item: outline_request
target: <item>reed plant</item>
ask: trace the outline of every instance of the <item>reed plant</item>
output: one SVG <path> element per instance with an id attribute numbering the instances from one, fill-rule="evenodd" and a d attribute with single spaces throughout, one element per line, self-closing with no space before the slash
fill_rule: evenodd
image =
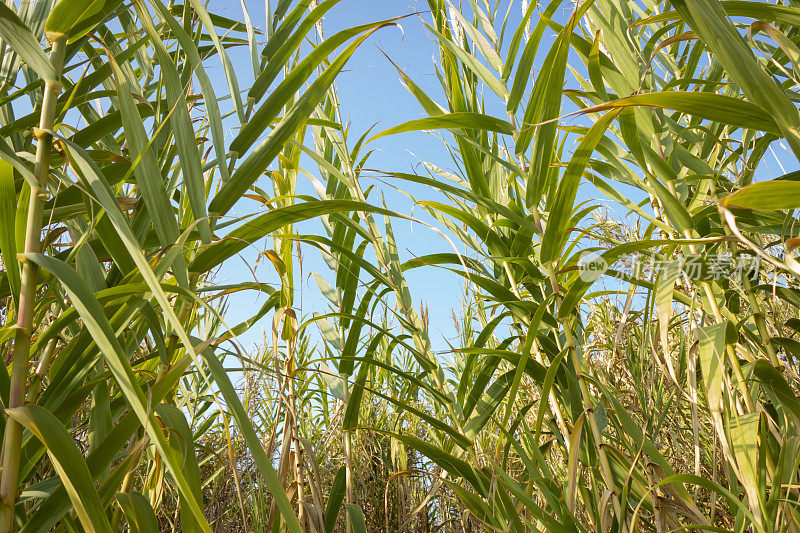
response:
<path id="1" fill-rule="evenodd" d="M 796 166 L 799 155 L 800 8 L 793 2 L 711 0 L 542 2 L 430 0 L 409 17 L 371 22 L 329 34 L 322 21 L 331 10 L 347 10 L 348 0 L 281 0 L 269 8 L 266 29 L 220 16 L 200 0 L 167 5 L 159 0 L 64 0 L 0 4 L 0 354 L 1 435 L 0 531 L 326 531 L 800 531 L 800 453 L 798 227 L 800 192 L 796 171 L 768 176 L 770 165 Z M 381 130 L 355 131 L 346 122 L 334 80 L 374 33 L 419 20 L 433 43 L 438 90 L 428 90 L 387 58 L 424 114 Z M 444 351 L 408 273 L 419 268 L 460 280 L 464 292 L 453 303 L 454 337 Z M 418 162 L 416 174 L 369 164 L 380 138 L 427 131 L 450 160 Z M 441 250 L 407 259 L 393 228 L 409 221 L 430 225 L 443 237 Z M 223 272 L 253 245 L 271 278 L 221 281 Z M 229 301 L 237 293 L 259 302 L 243 320 L 230 324 Z M 326 312 L 305 313 L 298 296 L 311 278 Z M 246 349 L 237 339 L 260 326 L 266 331 L 257 350 Z M 234 46 L 249 51 L 248 73 L 231 58 Z M 313 254 L 325 268 L 305 273 L 303 258 Z M 416 212 L 402 212 L 403 196 L 413 200 Z"/>

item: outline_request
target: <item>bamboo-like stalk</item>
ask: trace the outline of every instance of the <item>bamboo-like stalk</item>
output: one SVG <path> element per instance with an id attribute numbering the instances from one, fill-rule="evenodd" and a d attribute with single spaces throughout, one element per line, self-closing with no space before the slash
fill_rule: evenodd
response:
<path id="1" fill-rule="evenodd" d="M 286 409 L 281 439 L 282 439 L 278 472 L 279 477 L 283 486 L 288 489 L 288 478 L 290 466 L 293 462 L 290 457 L 292 440 L 292 423 L 293 411 L 290 409 Z M 284 364 L 282 387 L 280 394 L 286 405 L 289 405 L 289 387 L 292 377 L 292 368 L 288 360 Z M 276 518 L 278 510 L 276 502 L 273 500 L 270 506 L 268 525 L 269 527 Z M 275 343 L 275 360 L 278 361 L 277 340 Z"/>
<path id="2" fill-rule="evenodd" d="M 743 373 L 734 349 L 732 345 L 726 345 L 726 353 L 736 378 L 739 391 L 743 398 L 748 412 L 754 412 L 755 407 L 749 393 Z M 717 323 L 722 323 L 724 319 L 711 286 L 709 282 L 703 280 L 700 284 L 708 301 L 711 313 Z M 695 244 L 689 244 L 687 246 L 691 254 L 696 255 L 700 252 Z M 670 182 L 668 185 L 668 189 L 673 196 L 678 197 L 674 184 Z M 695 238 L 689 230 L 684 230 L 683 237 L 687 239 Z"/>
<path id="3" fill-rule="evenodd" d="M 119 492 L 128 492 L 133 485 L 136 475 L 136 469 L 141 458 L 138 458 L 131 463 L 123 479 Z M 113 531 L 119 531 L 123 516 L 123 512 L 121 506 L 114 509 L 111 522 Z M 136 436 L 134 435 L 129 440 L 127 448 L 127 454 L 135 453 L 139 455 L 141 448 L 136 440 Z"/>
<path id="4" fill-rule="evenodd" d="M 346 501 L 349 505 L 353 503 L 353 491 L 352 468 L 352 451 L 351 434 L 350 430 L 344 429 L 345 465 L 346 489 Z M 343 403 L 345 410 L 349 399 L 349 376 L 344 375 L 343 378 L 344 388 L 344 396 Z M 351 530 L 351 524 L 348 516 L 345 516 L 346 531 L 349 533 Z"/>
<path id="5" fill-rule="evenodd" d="M 237 497 L 239 503 L 242 516 L 242 524 L 246 533 L 251 531 L 246 511 L 243 495 L 243 491 L 238 471 L 238 462 L 237 455 L 232 442 L 230 431 L 230 425 L 227 417 L 223 417 L 223 423 L 225 431 L 224 435 L 226 439 L 226 446 L 228 454 L 228 459 L 231 466 L 231 470 Z"/>
<path id="6" fill-rule="evenodd" d="M 617 516 L 621 521 L 622 513 L 622 507 L 617 492 L 609 462 L 601 441 L 602 436 L 593 413 L 590 412 L 588 417 L 593 438 L 600 462 L 601 475 L 608 488 L 612 491 L 612 505 Z M 559 320 L 563 328 L 571 361 L 578 376 L 579 388 L 583 400 L 589 410 L 593 411 L 590 404 L 591 397 L 585 380 L 582 374 L 579 358 L 568 319 Z M 561 305 L 562 298 L 553 264 L 549 263 L 544 266 L 545 273 L 548 277 L 558 305 Z M 537 205 L 532 205 L 531 213 L 538 228 L 544 228 Z M 513 136 L 516 141 L 518 134 L 516 127 L 516 118 L 509 112 L 509 118 L 515 129 Z M 628 532 L 626 523 L 620 523 L 623 533 Z M 529 171 L 523 159 L 521 165 L 524 171 Z M 569 434 L 565 433 L 566 441 L 570 440 Z M 552 403 L 552 391 L 550 400 Z"/>
<path id="7" fill-rule="evenodd" d="M 587 384 L 582 372 L 579 357 L 568 318 L 559 319 L 562 326 L 571 360 L 578 377 L 579 387 L 582 398 L 587 407 L 588 419 L 599 460 L 603 479 L 607 486 L 612 492 L 612 503 L 623 533 L 628 531 L 627 525 L 622 520 L 622 509 L 608 458 L 602 444 L 602 436 L 593 413 L 593 409 L 590 404 L 591 398 Z M 555 271 L 552 263 L 547 263 L 544 267 L 559 305 L 561 304 L 562 299 Z M 542 228 L 541 217 L 536 206 L 532 206 L 532 212 L 536 225 Z"/>
<path id="8" fill-rule="evenodd" d="M 41 238 L 43 223 L 43 208 L 50 168 L 50 154 L 52 146 L 52 131 L 56 112 L 57 97 L 61 90 L 60 76 L 65 54 L 66 36 L 59 34 L 48 34 L 47 38 L 51 43 L 50 59 L 56 74 L 53 79 L 46 80 L 40 117 L 39 127 L 34 129 L 37 145 L 34 173 L 38 186 L 31 189 L 26 225 L 25 254 L 39 253 L 42 247 Z M 8 408 L 16 408 L 24 403 L 27 383 L 36 288 L 38 277 L 38 268 L 34 263 L 21 259 L 22 272 L 19 305 L 15 332 Z M 22 426 L 9 417 L 6 423 L 2 460 L 3 470 L 0 482 L 0 531 L 11 531 L 13 526 L 14 507 L 17 499 Z"/>
<path id="9" fill-rule="evenodd" d="M 764 313 L 756 296 L 749 278 L 745 274 L 742 278 L 741 282 L 753 312 L 753 320 L 764 345 L 768 358 L 772 365 L 778 367 L 780 364 L 771 338 L 768 331 Z M 739 251 L 737 247 L 734 243 L 729 243 L 728 248 L 734 261 L 739 255 Z M 726 235 L 731 236 L 734 234 L 726 224 L 723 224 L 723 229 Z M 716 191 L 714 191 L 713 198 L 719 202 L 719 197 Z M 725 216 L 720 216 L 723 220 Z"/>
<path id="10" fill-rule="evenodd" d="M 548 395 L 548 403 L 550 408 L 556 419 L 556 423 L 564 436 L 567 452 L 569 452 L 570 433 L 567 427 L 562 413 L 554 392 L 551 388 Z M 503 261 L 503 267 L 508 277 L 510 286 L 512 291 L 518 299 L 522 301 L 523 297 L 518 288 L 517 283 L 509 266 L 507 261 Z M 534 337 L 530 346 L 530 353 L 538 363 L 543 363 L 538 340 Z M 506 427 L 513 407 L 512 401 L 515 395 L 509 395 L 503 420 L 502 427 Z M 501 433 L 498 437 L 496 449 L 496 457 L 500 459 L 501 449 L 505 438 L 505 434 Z M 530 318 L 521 321 L 530 328 Z M 520 368 L 524 368 L 524 364 L 521 359 Z"/>
<path id="11" fill-rule="evenodd" d="M 290 435 L 290 439 L 293 450 L 291 467 L 297 492 L 298 514 L 298 520 L 302 528 L 306 528 L 306 524 L 307 518 L 304 503 L 305 496 L 304 493 L 303 470 L 302 463 L 303 451 L 300 441 L 299 424 L 296 406 L 296 393 L 293 373 L 295 370 L 293 350 L 291 350 L 291 371 L 289 385 L 289 395 L 287 407 L 287 420 L 291 420 Z"/>

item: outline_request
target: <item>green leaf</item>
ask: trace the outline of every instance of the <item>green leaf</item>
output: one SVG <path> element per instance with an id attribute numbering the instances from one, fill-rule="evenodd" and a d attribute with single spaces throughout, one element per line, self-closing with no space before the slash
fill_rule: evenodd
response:
<path id="1" fill-rule="evenodd" d="M 21 282 L 20 277 L 20 271 L 16 257 L 17 250 L 15 229 L 16 225 L 17 195 L 15 190 L 13 166 L 5 160 L 0 160 L 0 251 L 5 271 L 8 277 L 8 281 L 16 308 L 19 304 L 19 298 Z"/>
<path id="2" fill-rule="evenodd" d="M 515 154 L 524 154 L 535 137 L 531 158 L 530 173 L 526 190 L 526 204 L 531 205 L 538 201 L 543 191 L 547 189 L 547 179 L 554 154 L 555 141 L 557 134 L 557 124 L 555 120 L 561 113 L 561 105 L 564 80 L 572 35 L 576 24 L 585 11 L 593 4 L 593 0 L 588 0 L 579 5 L 560 32 L 544 61 L 534 84 L 533 91 L 525 110 L 522 123 L 519 128 L 520 132 L 515 142 Z"/>
<path id="3" fill-rule="evenodd" d="M 154 25 L 149 12 L 143 5 L 137 3 L 139 15 L 145 26 L 150 37 L 150 42 L 155 49 L 162 78 L 166 91 L 167 99 L 171 104 L 169 118 L 171 129 L 180 161 L 183 180 L 192 212 L 199 222 L 198 227 L 203 243 L 211 242 L 211 232 L 206 210 L 206 188 L 198 148 L 198 144 L 187 105 L 186 94 L 180 79 L 177 68 L 160 37 Z M 220 161 L 219 165 L 224 166 L 226 161 Z"/>
<path id="4" fill-rule="evenodd" d="M 389 23 L 384 21 L 360 37 L 344 50 L 337 58 L 311 85 L 294 104 L 264 141 L 242 162 L 239 168 L 223 186 L 210 202 L 209 209 L 211 215 L 223 216 L 240 198 L 284 148 L 284 146 L 302 126 L 326 95 L 335 78 L 361 43 L 373 33 Z M 270 112 L 265 111 L 266 116 L 278 112 L 291 95 L 285 93 L 282 97 L 268 100 L 262 108 L 269 106 Z M 249 123 L 254 123 L 258 129 L 256 136 L 265 129 L 266 123 L 254 119 Z M 253 131 L 246 126 L 240 134 L 253 136 Z M 238 152 L 248 145 L 244 141 L 242 145 L 231 149 Z"/>
<path id="5" fill-rule="evenodd" d="M 212 141 L 217 157 L 217 165 L 222 183 L 231 178 L 227 165 L 224 131 L 218 101 L 211 82 L 203 65 L 199 50 L 195 45 L 191 38 L 169 13 L 164 5 L 159 0 L 153 0 L 152 3 L 159 11 L 180 44 L 197 77 L 203 96 L 203 102 L 206 107 L 212 137 Z M 205 211 L 205 204 L 202 209 Z"/>
<path id="6" fill-rule="evenodd" d="M 208 12 L 204 3 L 198 0 L 189 0 L 192 7 L 192 14 L 197 17 L 206 29 L 220 58 L 229 88 L 231 97 L 234 103 L 235 107 L 240 123 L 245 123 L 244 112 L 237 77 L 232 63 L 228 55 L 222 42 L 216 32 L 214 21 Z"/>
<path id="7" fill-rule="evenodd" d="M 699 346 L 698 351 L 709 408 L 713 411 L 721 411 L 723 402 L 722 391 L 726 344 L 729 323 L 725 322 L 699 328 Z"/>
<path id="8" fill-rule="evenodd" d="M 480 473 L 471 465 L 467 462 L 428 442 L 422 440 L 416 437 L 405 435 L 381 431 L 399 440 L 408 446 L 415 449 L 439 465 L 447 472 L 456 477 L 460 477 L 469 482 L 478 494 L 484 494 L 486 491 L 486 486 Z"/>
<path id="9" fill-rule="evenodd" d="M 259 102 L 276 78 L 285 67 L 291 56 L 302 43 L 317 22 L 333 7 L 341 0 L 330 0 L 321 3 L 303 20 L 292 35 L 284 40 L 280 40 L 280 34 L 283 29 L 283 25 L 269 41 L 262 54 L 270 59 L 267 64 L 254 81 L 248 92 L 248 99 L 253 102 Z M 305 78 L 308 78 L 329 54 L 351 37 L 361 33 L 355 28 L 349 28 L 332 36 L 318 46 L 305 57 L 299 65 L 295 66 L 281 85 L 293 86 L 299 88 Z M 295 9 L 304 11 L 308 4 L 308 0 L 302 0 Z M 248 128 L 253 119 L 259 117 L 260 109 L 244 128 Z M 269 49 L 277 44 L 281 46 L 271 54 Z M 286 94 L 292 92 L 288 90 L 282 91 Z M 263 116 L 258 120 L 263 120 Z"/>
<path id="10" fill-rule="evenodd" d="M 673 368 L 670 349 L 668 332 L 670 319 L 672 314 L 672 308 L 674 285 L 680 273 L 680 264 L 676 261 L 666 263 L 662 263 L 659 269 L 656 290 L 656 304 L 658 317 L 659 331 L 662 348 L 662 353 L 673 376 L 676 376 Z"/>
<path id="11" fill-rule="evenodd" d="M 797 129 L 800 124 L 800 117 L 795 106 L 790 100 L 782 87 L 771 78 L 766 69 L 762 68 L 751 49 L 745 42 L 725 12 L 722 3 L 715 0 L 676 0 L 671 3 L 695 33 L 706 45 L 712 54 L 721 64 L 732 81 L 740 87 L 750 102 L 762 107 L 780 127 L 781 133 L 785 136 L 796 156 L 800 156 L 800 139 L 797 135 Z"/>
<path id="12" fill-rule="evenodd" d="M 746 413 L 741 415 L 735 414 L 729 418 L 729 431 L 733 453 L 737 463 L 739 480 L 744 487 L 750 501 L 750 508 L 758 512 L 760 505 L 759 500 L 765 497 L 760 492 L 759 457 L 760 424 L 761 418 L 761 413 Z"/>
<path id="13" fill-rule="evenodd" d="M 470 38 L 492 68 L 501 73 L 503 69 L 502 61 L 490 42 L 481 32 L 466 19 L 458 9 L 451 9 L 451 13 L 461 26 L 464 31 Z"/>
<path id="14" fill-rule="evenodd" d="M 116 459 L 119 451 L 139 428 L 139 422 L 134 412 L 129 412 L 118 419 L 115 426 L 101 444 L 89 452 L 86 462 L 93 479 L 101 478 L 101 473 Z M 36 510 L 22 529 L 22 533 L 45 533 L 51 530 L 60 518 L 70 510 L 67 492 L 62 485 L 55 490 Z M 173 366 L 149 389 L 150 398 L 154 404 L 160 403 L 166 394 L 171 391 L 183 374 L 191 359 L 185 357 Z"/>
<path id="15" fill-rule="evenodd" d="M 479 433 L 496 412 L 499 408 L 514 380 L 516 370 L 512 370 L 505 373 L 496 380 L 482 396 L 476 404 L 469 417 L 466 421 L 463 428 L 464 434 L 472 442 Z M 520 366 L 520 375 L 524 368 Z"/>
<path id="16" fill-rule="evenodd" d="M 780 133 L 780 128 L 774 119 L 759 105 L 738 98 L 712 93 L 704 92 L 662 91 L 631 96 L 583 109 L 577 113 L 584 114 L 622 108 L 632 106 L 644 106 L 668 109 L 695 116 L 699 118 L 743 128 L 765 131 L 773 133 Z"/>
<path id="17" fill-rule="evenodd" d="M 371 142 L 379 138 L 400 133 L 436 129 L 448 129 L 452 130 L 465 129 L 471 129 L 485 131 L 492 131 L 508 135 L 513 134 L 513 126 L 508 122 L 485 114 L 466 112 L 458 112 L 456 113 L 442 114 L 420 119 L 412 120 L 388 129 L 373 136 L 368 142 Z"/>
<path id="18" fill-rule="evenodd" d="M 45 55 L 39 42 L 29 29 L 9 6 L 4 3 L 0 3 L 0 38 L 10 45 L 11 49 L 15 52 L 45 81 L 54 81 L 58 80 L 58 74 L 49 60 Z"/>
<path id="19" fill-rule="evenodd" d="M 547 368 L 547 372 L 544 379 L 541 383 L 541 398 L 548 398 L 555 382 L 557 374 L 560 368 L 562 363 L 567 356 L 569 352 L 568 350 L 562 350 L 559 354 L 551 363 Z M 548 408 L 548 402 L 543 401 L 539 403 L 534 428 L 534 440 L 538 439 L 545 414 Z"/>
<path id="20" fill-rule="evenodd" d="M 697 244 L 702 241 L 690 239 L 668 239 L 663 240 L 644 240 L 625 243 L 616 246 L 600 254 L 598 261 L 605 264 L 606 266 L 611 265 L 621 257 L 625 255 L 661 246 L 673 244 Z M 559 318 L 566 318 L 577 307 L 586 291 L 594 283 L 595 279 L 584 279 L 578 276 L 572 283 L 562 301 L 558 315 Z M 651 286 L 645 285 L 642 282 L 642 286 Z"/>
<path id="21" fill-rule="evenodd" d="M 348 516 L 352 529 L 356 533 L 367 533 L 366 521 L 362 509 L 357 504 L 345 503 Z"/>
<path id="22" fill-rule="evenodd" d="M 166 247 L 175 243 L 178 239 L 180 232 L 165 184 L 155 156 L 152 141 L 145 131 L 142 118 L 136 107 L 132 89 L 127 78 L 115 60 L 111 59 L 111 63 L 118 94 L 117 100 L 120 110 L 127 144 L 132 158 L 134 158 L 133 169 L 137 184 L 146 205 L 150 219 L 162 245 Z M 188 279 L 182 257 L 176 268 L 176 277 L 182 285 L 188 286 Z"/>
<path id="23" fill-rule="evenodd" d="M 763 359 L 759 359 L 754 363 L 753 372 L 756 378 L 775 395 L 778 400 L 788 411 L 787 415 L 789 415 L 796 428 L 800 433 L 800 401 L 784 377 L 782 371 L 774 367 L 767 361 Z"/>
<path id="24" fill-rule="evenodd" d="M 510 113 L 515 114 L 531 76 L 534 62 L 542 37 L 547 26 L 547 21 L 561 4 L 563 0 L 551 0 L 545 9 L 540 15 L 540 19 L 531 33 L 516 67 L 516 71 L 507 104 L 507 108 Z M 508 80 L 522 38 L 525 32 L 525 27 L 539 4 L 535 2 L 531 2 L 528 7 L 523 18 L 514 35 L 509 49 L 508 58 L 503 71 L 503 80 Z"/>
<path id="25" fill-rule="evenodd" d="M 738 208 L 758 210 L 786 210 L 800 208 L 800 181 L 778 180 L 753 183 L 720 200 L 720 204 L 729 208 Z"/>
<path id="26" fill-rule="evenodd" d="M 34 262 L 40 267 L 49 271 L 58 278 L 84 322 L 84 326 L 91 334 L 93 339 L 105 358 L 109 368 L 132 409 L 136 414 L 174 478 L 180 492 L 187 500 L 194 516 L 200 525 L 202 531 L 210 532 L 210 528 L 205 520 L 200 504 L 194 496 L 182 471 L 182 466 L 176 462 L 168 452 L 168 445 L 162 432 L 153 421 L 146 398 L 103 310 L 77 273 L 66 264 L 56 259 L 39 254 L 25 254 L 27 259 Z"/>
<path id="27" fill-rule="evenodd" d="M 132 533 L 147 533 L 159 530 L 158 523 L 153 510 L 148 499 L 138 493 L 120 493 L 116 495 L 117 501 L 122 509 Z"/>
<path id="28" fill-rule="evenodd" d="M 355 211 L 374 212 L 390 215 L 395 215 L 390 211 L 352 200 L 330 200 L 326 201 L 310 201 L 292 205 L 270 211 L 246 223 L 232 231 L 222 240 L 204 248 L 199 252 L 190 266 L 191 272 L 202 273 L 208 271 L 245 248 L 257 240 L 287 225 L 317 217 L 334 213 Z"/>
<path id="29" fill-rule="evenodd" d="M 600 61 L 600 53 L 601 31 L 597 30 L 589 55 L 588 68 L 592 85 L 599 96 L 605 100 L 608 99 L 604 81 L 602 75 L 602 71 Z"/>
<path id="30" fill-rule="evenodd" d="M 556 259 L 561 252 L 568 235 L 568 228 L 574 204 L 581 178 L 588 162 L 596 147 L 605 134 L 606 130 L 619 113 L 619 111 L 612 111 L 606 114 L 591 127 L 579 144 L 570 160 L 559 184 L 541 244 L 540 258 L 543 263 L 547 263 Z"/>
<path id="31" fill-rule="evenodd" d="M 390 58 L 386 56 L 387 58 L 392 64 L 400 76 L 404 85 L 417 100 L 427 114 L 431 116 L 440 115 L 446 113 L 446 110 L 432 99 Z"/>
<path id="32" fill-rule="evenodd" d="M 195 501 L 203 502 L 201 476 L 194 449 L 195 443 L 193 436 L 183 412 L 175 406 L 161 403 L 155 410 L 168 430 L 167 435 L 167 440 L 169 451 L 173 456 L 173 461 L 182 465 L 182 470 L 192 491 Z M 202 531 L 202 528 L 192 514 L 191 507 L 186 496 L 179 492 L 181 524 L 181 530 L 189 532 Z"/>
<path id="33" fill-rule="evenodd" d="M 115 9 L 122 4 L 122 0 L 60 0 L 47 18 L 44 31 L 49 34 L 58 34 L 66 36 L 68 42 L 72 42 L 89 33 L 97 24 L 101 22 Z"/>
<path id="34" fill-rule="evenodd" d="M 343 465 L 337 472 L 332 483 L 325 511 L 325 533 L 333 533 L 338 514 L 342 506 L 342 503 L 346 494 L 346 469 Z"/>
<path id="35" fill-rule="evenodd" d="M 111 527 L 89 471 L 82 455 L 75 445 L 74 441 L 60 422 L 45 409 L 35 405 L 28 405 L 7 410 L 8 415 L 28 429 L 44 444 L 54 466 L 68 493 L 74 509 L 81 523 L 88 531 L 111 532 Z"/>
<path id="36" fill-rule="evenodd" d="M 38 183 L 33 173 L 26 163 L 15 152 L 12 147 L 8 145 L 4 139 L 0 138 L 0 155 L 7 163 L 11 164 L 14 168 L 23 178 L 28 186 L 29 187 L 35 187 Z"/>
<path id="37" fill-rule="evenodd" d="M 750 522 L 755 524 L 754 518 L 745 504 L 735 495 L 718 483 L 710 479 L 689 474 L 676 474 L 668 477 L 659 482 L 656 486 L 662 486 L 674 483 L 690 483 L 705 488 L 711 492 L 715 492 L 723 496 L 731 505 L 736 507 L 745 514 Z M 764 531 L 760 527 L 757 531 Z"/>
<path id="38" fill-rule="evenodd" d="M 508 96 L 508 91 L 504 83 L 499 80 L 475 57 L 460 46 L 443 35 L 425 22 L 426 28 L 434 35 L 438 38 L 440 43 L 452 53 L 470 70 L 476 74 L 479 79 L 485 83 L 487 87 L 493 91 L 496 95 L 505 100 Z"/>

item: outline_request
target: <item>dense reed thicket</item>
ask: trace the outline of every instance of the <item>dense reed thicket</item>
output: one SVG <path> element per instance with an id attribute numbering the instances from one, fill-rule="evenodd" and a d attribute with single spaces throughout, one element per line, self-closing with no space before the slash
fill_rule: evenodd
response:
<path id="1" fill-rule="evenodd" d="M 425 114 L 377 133 L 353 131 L 343 120 L 334 80 L 372 34 L 406 21 L 382 20 L 328 34 L 321 21 L 327 12 L 347 9 L 348 0 L 280 0 L 269 7 L 266 29 L 221 17 L 200 0 L 166 5 L 160 0 L 28 0 L 0 4 L 0 329 L 2 424 L 0 531 L 619 531 L 800 531 L 800 283 L 797 170 L 772 179 L 769 164 L 796 169 L 800 150 L 800 4 L 794 1 L 701 0 L 465 1 L 430 0 L 417 14 L 432 41 L 440 90 L 430 94 L 398 67 L 398 76 Z M 433 269 L 463 281 L 464 292 L 453 313 L 458 336 L 446 354 L 434 349 L 425 306 L 405 276 L 411 269 Z M 392 226 L 411 217 L 374 190 L 376 174 L 401 191 L 415 190 L 414 203 L 452 245 L 406 261 L 399 252 Z M 451 160 L 421 163 L 418 175 L 369 165 L 375 139 L 429 130 Z M 296 300 L 306 255 L 322 257 L 328 269 L 312 275 L 330 312 L 303 316 Z M 279 281 L 219 280 L 219 272 L 252 244 Z M 229 323 L 226 301 L 239 292 L 262 298 L 245 321 Z M 236 46 L 249 48 L 253 83 L 248 88 L 228 52 Z M 257 354 L 241 349 L 236 337 L 262 326 L 268 332 Z M 316 196 L 298 193 L 299 182 L 311 179 Z"/>

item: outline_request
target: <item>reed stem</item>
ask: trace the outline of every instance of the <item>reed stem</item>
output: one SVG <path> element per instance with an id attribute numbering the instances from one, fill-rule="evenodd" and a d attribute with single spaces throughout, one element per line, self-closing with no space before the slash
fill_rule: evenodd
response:
<path id="1" fill-rule="evenodd" d="M 34 173 L 38 186 L 31 189 L 26 225 L 25 254 L 40 253 L 42 245 L 41 241 L 43 204 L 46 197 L 47 185 L 50 169 L 50 155 L 52 147 L 52 133 L 57 105 L 57 97 L 61 90 L 60 76 L 65 54 L 66 36 L 59 34 L 54 35 L 48 34 L 47 38 L 51 43 L 50 60 L 57 75 L 52 79 L 46 80 L 40 117 L 39 127 L 34 129 L 37 145 Z M 25 402 L 35 302 L 35 296 L 38 277 L 38 268 L 33 262 L 20 258 L 22 273 L 19 306 L 15 331 L 8 409 L 14 409 Z M 14 511 L 17 498 L 22 429 L 21 425 L 9 417 L 6 422 L 2 459 L 3 471 L 0 480 L 0 532 L 12 531 Z"/>

